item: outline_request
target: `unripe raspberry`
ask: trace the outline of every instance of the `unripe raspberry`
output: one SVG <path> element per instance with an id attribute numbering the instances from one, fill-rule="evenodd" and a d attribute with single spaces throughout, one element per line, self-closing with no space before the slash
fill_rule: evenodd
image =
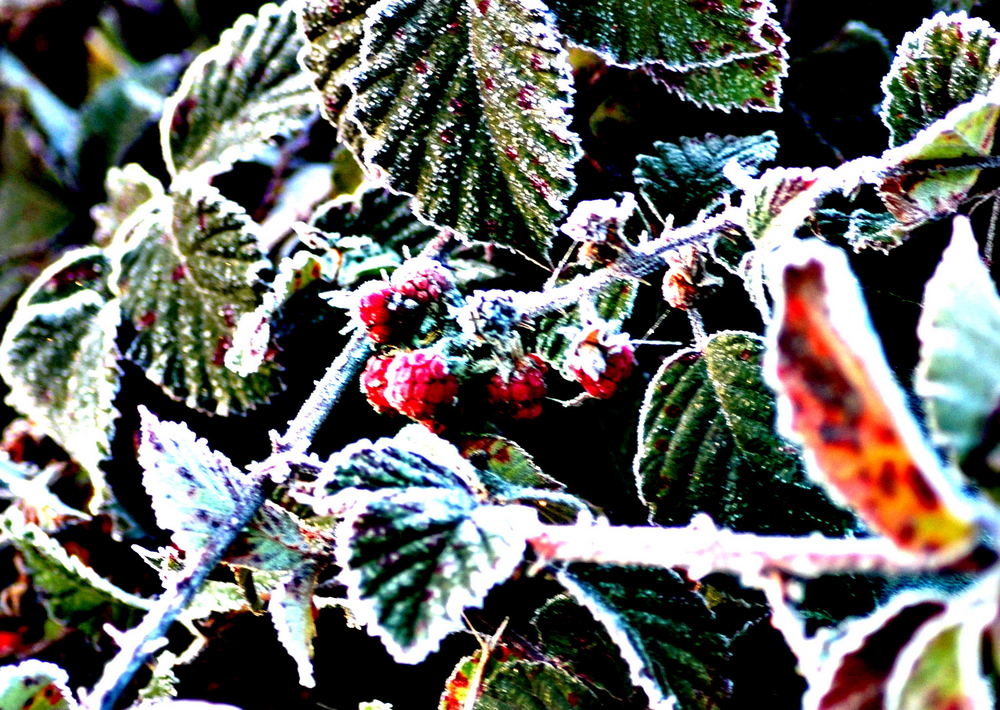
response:
<path id="1" fill-rule="evenodd" d="M 448 362 L 441 354 L 426 350 L 416 350 L 399 354 L 393 358 L 385 373 L 387 385 L 384 391 L 387 403 L 401 413 L 432 426 L 441 412 L 455 402 L 458 389 L 458 380 L 450 370 Z"/>
<path id="2" fill-rule="evenodd" d="M 366 328 L 369 336 L 375 343 L 384 343 L 389 342 L 392 336 L 393 306 L 394 291 L 386 281 L 372 281 L 364 283 L 358 290 L 356 317 Z"/>
<path id="3" fill-rule="evenodd" d="M 549 367 L 539 355 L 532 353 L 521 359 L 515 366 L 514 370 L 506 377 L 498 371 L 487 384 L 487 401 L 496 408 L 499 413 L 514 419 L 535 419 L 542 413 L 542 402 L 546 394 L 545 374 Z"/>
<path id="4" fill-rule="evenodd" d="M 631 374 L 635 361 L 633 349 L 626 334 L 613 334 L 600 328 L 595 328 L 585 332 L 577 341 L 567 363 L 568 368 L 587 393 L 596 398 L 606 399 L 613 396 L 619 384 Z"/>
<path id="5" fill-rule="evenodd" d="M 387 384 L 387 371 L 394 357 L 380 356 L 376 355 L 369 359 L 360 378 L 362 389 L 373 408 L 380 413 L 386 413 L 395 411 L 385 397 L 385 391 Z"/>
<path id="6" fill-rule="evenodd" d="M 421 304 L 425 304 L 437 300 L 446 292 L 454 288 L 454 280 L 449 269 L 439 262 L 433 259 L 420 257 L 412 259 L 405 263 L 394 272 L 390 280 L 392 287 L 396 292 Z"/>

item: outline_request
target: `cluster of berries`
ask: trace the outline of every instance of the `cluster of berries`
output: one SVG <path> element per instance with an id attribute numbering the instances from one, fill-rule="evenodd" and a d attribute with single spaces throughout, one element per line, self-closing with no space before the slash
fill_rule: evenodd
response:
<path id="1" fill-rule="evenodd" d="M 540 416 L 547 389 L 545 378 L 550 366 L 536 353 L 514 356 L 506 355 L 505 365 L 497 369 L 484 384 L 477 376 L 484 371 L 459 350 L 457 355 L 447 349 L 448 337 L 429 347 L 408 348 L 401 338 L 410 319 L 433 308 L 456 288 L 451 273 L 442 263 L 429 259 L 412 259 L 395 272 L 389 280 L 370 282 L 359 289 L 355 315 L 373 341 L 386 347 L 369 359 L 361 378 L 362 389 L 372 406 L 381 413 L 397 412 L 440 432 L 459 410 L 460 400 L 485 402 L 492 413 L 515 420 L 530 420 Z M 574 343 L 567 367 L 588 394 L 600 398 L 612 397 L 619 384 L 631 373 L 634 361 L 633 352 L 626 335 L 612 335 L 606 328 L 596 327 L 585 331 Z M 513 310 L 501 330 L 507 333 L 519 317 Z M 487 315 L 496 309 L 485 309 L 471 301 L 464 309 L 474 306 Z M 504 332 L 497 332 L 490 341 L 502 339 Z"/>

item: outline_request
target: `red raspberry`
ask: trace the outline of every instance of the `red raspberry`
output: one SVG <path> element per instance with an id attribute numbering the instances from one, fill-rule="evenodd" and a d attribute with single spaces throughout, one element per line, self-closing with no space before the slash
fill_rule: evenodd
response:
<path id="1" fill-rule="evenodd" d="M 392 324 L 394 312 L 392 303 L 394 292 L 390 284 L 384 281 L 372 281 L 362 284 L 357 293 L 357 319 L 366 327 L 369 337 L 377 343 L 385 343 L 390 340 L 392 333 Z"/>
<path id="2" fill-rule="evenodd" d="M 458 389 L 458 379 L 451 372 L 447 361 L 441 354 L 426 350 L 417 350 L 399 354 L 394 357 L 385 374 L 387 385 L 384 391 L 387 403 L 401 413 L 432 427 L 440 412 L 454 403 Z"/>
<path id="3" fill-rule="evenodd" d="M 570 370 L 586 392 L 595 398 L 606 399 L 613 396 L 619 384 L 631 374 L 635 361 L 633 349 L 626 334 L 613 335 L 596 327 L 585 333 L 577 342 L 567 364 Z"/>
<path id="4" fill-rule="evenodd" d="M 442 294 L 454 288 L 454 280 L 449 269 L 439 262 L 433 259 L 420 257 L 409 260 L 396 270 L 391 277 L 391 283 L 394 290 L 402 296 L 412 299 L 418 303 L 425 304 L 439 299 Z"/>
<path id="5" fill-rule="evenodd" d="M 369 359 L 361 376 L 361 382 L 362 390 L 366 395 L 368 401 L 377 412 L 384 413 L 395 411 L 384 396 L 387 383 L 386 373 L 394 357 L 374 356 Z"/>
<path id="6" fill-rule="evenodd" d="M 487 399 L 490 404 L 496 405 L 499 412 L 514 419 L 535 419 L 542 413 L 542 402 L 546 394 L 545 374 L 549 367 L 539 355 L 530 353 L 518 362 L 509 377 L 505 377 L 499 372 L 494 375 L 487 385 Z"/>

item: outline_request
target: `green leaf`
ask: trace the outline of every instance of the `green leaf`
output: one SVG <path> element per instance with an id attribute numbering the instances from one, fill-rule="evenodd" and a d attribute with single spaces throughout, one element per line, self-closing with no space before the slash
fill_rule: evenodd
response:
<path id="1" fill-rule="evenodd" d="M 731 692 L 730 683 L 723 673 L 728 659 L 727 640 L 715 630 L 717 623 L 713 614 L 701 597 L 691 590 L 687 582 L 673 571 L 615 567 L 585 564 L 574 564 L 558 574 L 560 582 L 605 628 L 618 647 L 620 655 L 629 668 L 632 683 L 646 693 L 651 707 L 671 707 L 671 697 L 685 709 L 724 708 Z"/>
<path id="2" fill-rule="evenodd" d="M 781 111 L 782 80 L 788 75 L 788 53 L 784 46 L 787 39 L 777 22 L 767 22 L 761 29 L 769 44 L 767 52 L 757 56 L 736 59 L 716 65 L 701 66 L 682 71 L 661 67 L 655 64 L 643 68 L 656 81 L 681 98 L 707 108 L 728 111 L 735 109 L 746 111 Z"/>
<path id="3" fill-rule="evenodd" d="M 147 203 L 130 223 L 131 229 L 120 229 L 112 248 L 120 257 L 114 280 L 121 293 L 124 313 L 137 332 L 125 356 L 144 369 L 147 377 L 192 408 L 222 415 L 245 412 L 267 399 L 276 386 L 272 366 L 243 378 L 225 367 L 224 356 L 232 344 L 236 323 L 243 314 L 257 308 L 262 281 L 258 273 L 270 265 L 262 257 L 256 244 L 256 226 L 238 205 L 224 198 L 216 189 L 195 178 L 175 182 L 173 195 L 160 197 Z"/>
<path id="4" fill-rule="evenodd" d="M 921 344 L 920 359 L 915 378 L 915 391 L 923 398 L 932 437 L 936 444 L 948 447 L 961 460 L 982 440 L 987 421 L 1000 406 L 1000 365 L 994 355 L 1000 351 L 1000 299 L 987 267 L 982 260 L 968 220 L 963 217 L 954 220 L 952 240 L 926 287 L 918 331 Z"/>
<path id="5" fill-rule="evenodd" d="M 386 189 L 377 187 L 361 191 L 355 195 L 336 199 L 318 208 L 311 219 L 311 224 L 326 234 L 327 241 L 335 248 L 343 249 L 348 243 L 347 238 L 358 237 L 371 239 L 373 243 L 399 253 L 404 247 L 415 251 L 438 232 L 434 228 L 418 220 L 411 209 L 409 198 L 394 194 Z M 349 285 L 362 278 L 362 273 L 342 281 L 342 285 Z M 363 254 L 363 247 L 358 246 L 363 258 L 371 258 L 375 254 Z M 349 271 L 355 271 L 347 261 L 343 268 Z"/>
<path id="6" fill-rule="evenodd" d="M 813 212 L 820 197 L 832 189 L 831 182 L 832 171 L 827 168 L 812 169 L 808 168 L 785 168 L 781 167 L 768 170 L 759 178 L 742 187 L 744 194 L 740 207 L 745 233 L 753 240 L 759 242 L 779 242 L 792 236 Z"/>
<path id="7" fill-rule="evenodd" d="M 126 628 L 136 621 L 138 611 L 149 611 L 153 603 L 125 591 L 105 579 L 75 556 L 71 556 L 58 542 L 34 524 L 21 522 L 10 516 L 3 520 L 3 537 L 21 553 L 34 587 L 51 618 L 94 637 L 100 634 L 104 623 L 111 623 L 118 628 Z"/>
<path id="8" fill-rule="evenodd" d="M 978 96 L 948 112 L 945 116 L 921 131 L 910 141 L 885 153 L 882 158 L 888 170 L 883 173 L 878 189 L 879 195 L 886 207 L 905 228 L 909 229 L 935 218 L 956 213 L 978 179 L 980 171 L 976 169 L 954 169 L 914 171 L 916 161 L 941 161 L 945 163 L 952 159 L 989 157 L 993 146 L 997 120 L 1000 115 L 1000 89 L 985 96 Z"/>
<path id="9" fill-rule="evenodd" d="M 602 707 L 599 700 L 592 690 L 579 679 L 562 669 L 549 663 L 510 658 L 498 664 L 484 681 L 481 693 L 473 708 L 477 710 L 507 710 L 514 708 L 521 710 L 551 710 L 596 709 Z"/>
<path id="10" fill-rule="evenodd" d="M 295 662 L 298 670 L 300 684 L 305 687 L 315 687 L 312 662 L 313 646 L 316 630 L 313 612 L 313 593 L 316 587 L 318 568 L 314 563 L 300 564 L 272 593 L 271 600 L 268 607 L 279 640 Z"/>
<path id="11" fill-rule="evenodd" d="M 892 66 L 881 84 L 885 95 L 881 110 L 882 121 L 890 131 L 890 146 L 898 146 L 912 139 L 921 131 L 959 105 L 968 101 L 978 94 L 986 94 L 1000 72 L 1000 60 L 995 50 L 1000 35 L 985 20 L 968 17 L 963 11 L 952 15 L 938 14 L 924 21 L 918 29 L 906 34 L 898 48 Z"/>
<path id="12" fill-rule="evenodd" d="M 816 530 L 838 534 L 850 526 L 850 515 L 832 505 L 819 490 L 807 482 L 797 452 L 774 431 L 775 397 L 762 376 L 760 363 L 765 347 L 761 337 L 747 333 L 723 332 L 711 336 L 702 352 L 684 350 L 664 362 L 648 387 L 640 413 L 639 447 L 633 464 L 637 483 L 653 522 L 664 525 L 686 524 L 695 513 L 706 512 L 720 525 L 734 529 L 764 532 L 801 533 Z"/>
<path id="13" fill-rule="evenodd" d="M 155 197 L 163 196 L 163 189 L 159 181 L 148 173 L 137 163 L 130 163 L 120 168 L 115 166 L 108 170 L 105 180 L 105 188 L 108 198 L 106 202 L 91 208 L 91 216 L 96 224 L 94 240 L 102 246 L 110 243 L 116 231 L 139 207 Z"/>
<path id="14" fill-rule="evenodd" d="M 309 530 L 303 522 L 293 514 L 271 501 L 266 501 L 227 552 L 225 563 L 231 566 L 248 568 L 256 571 L 281 572 L 299 569 L 317 552 L 309 541 L 322 538 L 319 531 Z"/>
<path id="15" fill-rule="evenodd" d="M 304 42 L 299 35 L 294 11 L 296 2 L 263 6 L 257 16 L 244 15 L 221 36 L 219 44 L 199 56 L 185 73 L 177 92 L 166 102 L 160 126 L 165 161 L 172 176 L 185 170 L 208 169 L 213 175 L 225 172 L 235 161 L 256 155 L 274 136 L 287 135 L 301 127 L 316 107 L 309 76 L 298 66 L 297 55 Z"/>
<path id="16" fill-rule="evenodd" d="M 360 138 L 357 127 L 349 121 L 344 120 L 344 109 L 351 94 L 351 76 L 359 66 L 365 13 L 377 0 L 342 0 L 334 4 L 326 0 L 304 0 L 301 12 L 303 30 L 308 43 L 301 53 L 300 60 L 305 68 L 312 72 L 315 87 L 322 96 L 321 107 L 323 115 L 331 124 L 337 127 L 341 142 L 356 146 Z"/>
<path id="17" fill-rule="evenodd" d="M 5 710 L 75 710 L 78 706 L 69 687 L 69 678 L 67 672 L 54 664 L 33 659 L 29 659 L 16 665 L 7 665 L 0 669 L 0 709 Z"/>
<path id="18" fill-rule="evenodd" d="M 95 512 L 109 496 L 100 463 L 110 455 L 110 445 L 118 412 L 113 405 L 119 386 L 118 351 L 115 338 L 121 316 L 118 300 L 111 297 L 105 284 L 111 266 L 102 251 L 95 248 L 83 248 L 69 252 L 42 272 L 20 301 L 0 343 L 0 373 L 10 388 L 7 403 L 29 417 L 68 452 L 89 474 L 94 490 L 90 506 Z"/>
<path id="19" fill-rule="evenodd" d="M 661 216 L 672 215 L 682 224 L 690 222 L 702 211 L 719 205 L 725 197 L 737 189 L 723 171 L 734 161 L 739 170 L 749 174 L 755 174 L 762 163 L 775 160 L 778 147 L 777 137 L 771 130 L 759 135 L 740 137 L 707 134 L 701 138 L 681 137 L 677 143 L 657 142 L 653 143 L 654 155 L 639 155 L 633 176 L 641 194 L 652 208 Z"/>
<path id="20" fill-rule="evenodd" d="M 864 209 L 857 209 L 847 214 L 835 209 L 820 209 L 815 212 L 816 225 L 823 236 L 846 240 L 857 253 L 865 249 L 871 249 L 886 253 L 903 243 L 909 232 L 892 214 L 886 212 L 874 213 Z"/>
<path id="21" fill-rule="evenodd" d="M 577 137 L 569 131 L 570 65 L 549 16 L 539 4 L 525 0 L 446 0 L 407 0 L 375 5 L 365 19 L 361 66 L 352 76 L 354 95 L 347 108 L 364 133 L 363 161 L 369 166 L 383 169 L 391 189 L 415 196 L 414 211 L 427 222 L 454 229 L 471 240 L 493 243 L 544 259 L 557 221 L 564 215 L 566 200 L 574 188 L 572 168 L 580 153 Z"/>
<path id="22" fill-rule="evenodd" d="M 143 468 L 143 485 L 150 496 L 158 526 L 171 532 L 171 539 L 177 547 L 189 554 L 199 551 L 221 530 L 226 528 L 248 503 L 247 477 L 222 454 L 212 450 L 203 439 L 199 439 L 182 423 L 160 421 L 144 407 L 140 407 L 142 430 L 137 460 Z"/>
<path id="23" fill-rule="evenodd" d="M 548 5 L 556 15 L 558 27 L 574 43 L 598 52 L 606 59 L 618 65 L 630 67 L 653 61 L 674 69 L 684 70 L 763 54 L 770 47 L 761 35 L 761 27 L 775 7 L 769 2 L 744 2 L 740 0 L 697 0 L 686 2 L 671 0 L 652 0 L 636 3 L 619 0 L 593 0 L 583 3 L 566 0 L 549 0 Z"/>

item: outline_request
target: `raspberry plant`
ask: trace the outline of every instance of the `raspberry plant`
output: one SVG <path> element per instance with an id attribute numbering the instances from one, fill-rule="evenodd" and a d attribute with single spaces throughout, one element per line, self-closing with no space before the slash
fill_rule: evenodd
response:
<path id="1" fill-rule="evenodd" d="M 3 438 L 0 480 L 10 501 L 0 519 L 10 573 L 0 599 L 0 708 L 197 707 L 176 698 L 221 700 L 246 707 L 413 706 L 451 709 L 804 707 L 820 709 L 993 707 L 997 693 L 1000 611 L 997 508 L 1000 299 L 990 270 L 998 210 L 993 143 L 1000 112 L 1000 39 L 989 3 L 947 2 L 898 32 L 896 51 L 877 28 L 853 19 L 824 43 L 791 56 L 802 14 L 790 0 L 595 0 L 287 0 L 241 16 L 198 56 L 124 70 L 106 90 L 165 96 L 120 107 L 134 122 L 118 126 L 96 96 L 77 111 L 62 103 L 7 49 L 0 56 L 7 101 L 0 209 L 49 204 L 50 220 L 10 225 L 11 242 L 42 249 L 80 231 L 69 207 L 92 207 L 84 241 L 53 256 L 12 304 L 0 351 L 12 420 Z M 219 677 L 247 625 L 270 676 L 198 686 L 196 668 Z M 795 74 L 816 79 L 831 56 L 846 92 L 842 115 L 814 112 Z M 24 165 L 43 169 L 66 190 L 100 174 L 105 189 L 59 203 Z M 0 295 L 10 302 L 33 265 L 14 247 Z M 136 65 L 108 21 L 93 51 Z M 155 118 L 156 147 L 145 164 L 130 162 Z M 861 151 L 845 135 L 879 133 Z M 696 123 L 728 131 L 680 133 Z M 803 127 L 814 151 L 798 156 Z"/>

